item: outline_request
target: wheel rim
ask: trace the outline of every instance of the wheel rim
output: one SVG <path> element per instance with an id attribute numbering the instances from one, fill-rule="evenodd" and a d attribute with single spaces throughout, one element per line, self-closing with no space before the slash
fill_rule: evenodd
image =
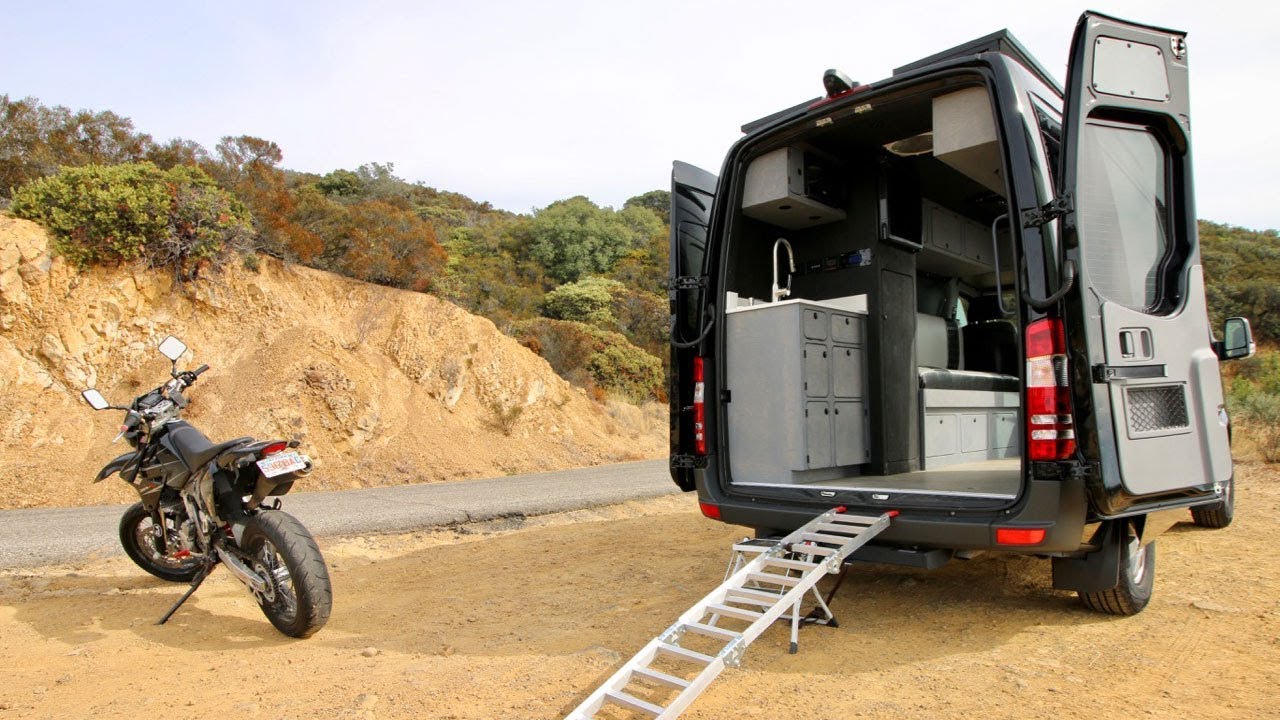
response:
<path id="1" fill-rule="evenodd" d="M 1146 565 L 1145 561 L 1147 549 L 1141 542 L 1140 538 L 1135 535 L 1131 535 L 1127 542 L 1128 567 L 1127 569 L 1130 582 L 1134 585 L 1141 585 L 1145 577 L 1146 571 Z"/>
<path id="2" fill-rule="evenodd" d="M 271 606 L 284 622 L 291 622 L 297 615 L 297 598 L 291 575 L 281 555 L 269 540 L 264 539 L 254 569 L 266 582 L 266 589 L 261 600 L 263 604 Z"/>
<path id="3" fill-rule="evenodd" d="M 162 528 L 154 523 L 153 518 L 145 517 L 134 527 L 134 537 L 137 545 L 151 563 L 161 568 L 176 571 L 187 571 L 192 569 L 198 564 L 198 560 L 190 556 L 179 558 L 161 551 L 161 544 Z M 170 538 L 171 543 L 176 542 L 176 538 Z"/>

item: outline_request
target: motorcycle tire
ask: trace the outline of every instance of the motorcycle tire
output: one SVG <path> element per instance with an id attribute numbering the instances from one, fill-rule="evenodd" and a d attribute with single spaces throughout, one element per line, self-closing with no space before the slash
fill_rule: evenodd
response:
<path id="1" fill-rule="evenodd" d="M 149 573 L 163 580 L 181 583 L 190 583 L 200 570 L 202 563 L 198 557 L 190 556 L 179 558 L 161 551 L 153 518 L 141 503 L 135 503 L 126 510 L 119 523 L 119 537 L 126 555 L 136 564 Z"/>
<path id="2" fill-rule="evenodd" d="M 307 638 L 326 625 L 332 606 L 332 592 L 327 566 L 313 537 L 297 519 L 282 511 L 263 509 L 248 518 L 240 545 L 252 562 L 252 569 L 267 580 L 267 590 L 256 597 L 264 614 L 279 631 L 289 637 Z"/>

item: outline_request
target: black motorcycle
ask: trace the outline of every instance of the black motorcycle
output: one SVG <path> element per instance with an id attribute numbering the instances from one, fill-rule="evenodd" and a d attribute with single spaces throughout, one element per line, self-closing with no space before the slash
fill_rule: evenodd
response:
<path id="1" fill-rule="evenodd" d="M 166 581 L 191 583 L 188 590 L 158 622 L 163 625 L 194 592 L 220 562 L 251 591 L 269 621 L 283 634 L 304 639 L 323 627 L 331 613 L 332 595 L 328 569 L 313 537 L 299 521 L 281 510 L 278 497 L 267 507 L 266 498 L 286 494 L 298 478 L 311 472 L 311 459 L 295 451 L 298 441 L 256 441 L 248 436 L 216 444 L 180 417 L 190 401 L 183 394 L 209 366 L 204 364 L 192 371 L 177 371 L 177 362 L 188 347 L 171 335 L 159 344 L 159 351 L 172 362 L 170 381 L 137 397 L 128 407 L 110 405 L 97 389 L 84 390 L 83 397 L 95 410 L 113 409 L 127 412 L 119 434 L 135 449 L 110 461 L 93 480 L 98 483 L 116 472 L 138 492 L 142 501 L 131 506 L 120 520 L 119 535 L 126 554 L 144 570 Z"/>

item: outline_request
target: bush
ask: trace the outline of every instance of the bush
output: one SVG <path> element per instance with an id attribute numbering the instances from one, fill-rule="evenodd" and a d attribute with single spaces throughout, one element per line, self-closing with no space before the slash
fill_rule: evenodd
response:
<path id="1" fill-rule="evenodd" d="M 200 169 L 180 165 L 164 172 L 150 163 L 133 163 L 111 166 L 92 165 L 63 169 L 56 175 L 36 180 L 21 187 L 13 196 L 13 215 L 39 222 L 52 232 L 54 249 L 78 267 L 143 259 L 152 266 L 171 268 L 179 277 L 194 277 L 200 261 L 213 259 L 225 249 L 248 246 L 252 232 L 248 214 L 240 203 L 220 188 Z"/>
<path id="2" fill-rule="evenodd" d="M 634 346 L 621 334 L 602 330 L 583 323 L 542 318 L 523 322 L 516 327 L 515 337 L 523 344 L 541 355 L 557 373 L 570 382 L 589 391 L 599 390 L 605 393 L 615 393 L 637 403 L 652 398 L 663 401 L 665 389 L 661 362 L 655 357 Z"/>
<path id="3" fill-rule="evenodd" d="M 1233 425 L 1236 440 L 1243 439 L 1257 449 L 1262 458 L 1268 462 L 1280 462 L 1280 351 L 1261 349 L 1255 356 L 1225 365 L 1224 371 L 1227 375 L 1227 403 Z"/>
<path id="4" fill-rule="evenodd" d="M 597 277 L 591 277 L 578 281 L 562 285 L 547 293 L 542 304 L 542 312 L 547 318 L 587 323 L 608 330 L 616 321 L 612 312 L 614 294 L 621 294 L 625 289 L 619 282 Z"/>

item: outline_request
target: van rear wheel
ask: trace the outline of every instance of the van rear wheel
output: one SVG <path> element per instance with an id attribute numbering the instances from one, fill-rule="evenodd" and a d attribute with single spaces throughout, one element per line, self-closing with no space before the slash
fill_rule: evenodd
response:
<path id="1" fill-rule="evenodd" d="M 1096 592 L 1080 592 L 1079 596 L 1084 605 L 1094 611 L 1113 615 L 1130 616 L 1142 611 L 1150 601 L 1153 589 L 1155 570 L 1155 551 L 1154 542 L 1143 545 L 1135 527 L 1130 523 L 1126 523 L 1119 546 L 1119 576 L 1117 585 L 1113 588 Z"/>

